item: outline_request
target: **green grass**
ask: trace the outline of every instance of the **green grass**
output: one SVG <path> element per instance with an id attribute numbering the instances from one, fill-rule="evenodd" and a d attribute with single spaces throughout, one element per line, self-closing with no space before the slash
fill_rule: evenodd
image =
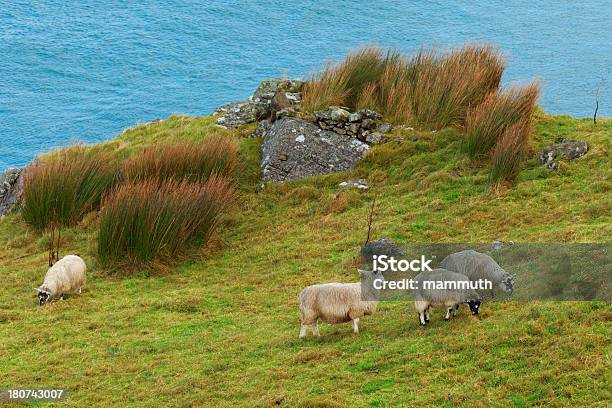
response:
<path id="1" fill-rule="evenodd" d="M 435 310 L 431 326 L 420 328 L 411 304 L 381 303 L 376 315 L 362 319 L 360 336 L 352 334 L 350 325 L 321 325 L 322 338 L 298 340 L 297 294 L 304 286 L 319 282 L 357 280 L 353 258 L 365 238 L 367 214 L 373 194 L 379 194 L 374 237 L 388 237 L 401 242 L 488 242 L 497 239 L 519 242 L 609 242 L 612 235 L 610 147 L 612 120 L 600 120 L 596 128 L 590 120 L 538 114 L 534 122 L 533 149 L 552 143 L 559 136 L 586 140 L 592 148 L 586 156 L 564 165 L 559 173 L 548 172 L 531 157 L 512 188 L 489 189 L 487 168 L 476 166 L 458 150 L 463 138 L 456 130 L 398 133 L 390 143 L 376 147 L 354 171 L 277 185 L 270 184 L 257 194 L 260 140 L 241 139 L 238 208 L 227 217 L 219 238 L 201 251 L 201 256 L 161 275 L 138 274 L 124 278 L 111 277 L 96 261 L 97 214 L 88 215 L 80 225 L 62 232 L 62 250 L 80 253 L 89 264 L 88 281 L 83 294 L 39 308 L 32 289 L 43 280 L 47 258 L 47 238 L 28 229 L 20 215 L 12 215 L 0 222 L 0 274 L 3 284 L 0 311 L 0 387 L 55 386 L 69 389 L 68 406 L 189 406 L 196 401 L 199 406 L 306 406 L 605 406 L 610 399 L 611 306 L 602 302 L 487 303 L 479 321 L 465 314 L 445 324 L 441 319 L 442 310 Z M 176 117 L 130 130 L 100 148 L 128 158 L 150 144 L 184 139 L 201 140 L 212 131 L 212 118 Z M 372 187 L 370 191 L 338 193 L 337 182 L 364 176 Z"/>

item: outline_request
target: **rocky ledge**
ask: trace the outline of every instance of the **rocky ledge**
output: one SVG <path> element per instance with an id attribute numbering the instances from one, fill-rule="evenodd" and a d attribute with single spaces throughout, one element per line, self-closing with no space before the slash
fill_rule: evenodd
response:
<path id="1" fill-rule="evenodd" d="M 21 169 L 9 168 L 0 176 L 0 218 L 12 211 L 20 201 L 23 193 L 23 172 Z"/>
<path id="2" fill-rule="evenodd" d="M 352 169 L 368 150 L 369 145 L 355 138 L 351 138 L 328 130 L 321 129 L 316 123 L 289 117 L 285 117 L 274 122 L 265 134 L 262 149 L 262 175 L 264 180 L 279 182 Z"/>
<path id="3" fill-rule="evenodd" d="M 392 125 L 382 122 L 382 115 L 372 110 L 362 109 L 351 112 L 348 108 L 333 106 L 326 110 L 313 113 L 301 112 L 303 80 L 293 80 L 271 79 L 263 81 L 248 100 L 227 104 L 217 109 L 214 114 L 219 115 L 215 123 L 219 126 L 227 128 L 236 128 L 245 124 L 258 122 L 252 137 L 260 137 L 264 138 L 262 161 L 263 179 L 278 182 L 310 176 L 350 170 L 354 167 L 371 145 L 381 143 L 385 134 L 392 130 Z"/>
<path id="4" fill-rule="evenodd" d="M 228 128 L 236 128 L 243 125 L 270 118 L 275 119 L 278 111 L 294 106 L 298 106 L 301 102 L 301 92 L 304 82 L 300 80 L 293 80 L 274 79 L 262 81 L 253 94 L 248 100 L 226 104 L 215 110 L 214 115 L 220 115 L 216 120 L 216 125 Z"/>

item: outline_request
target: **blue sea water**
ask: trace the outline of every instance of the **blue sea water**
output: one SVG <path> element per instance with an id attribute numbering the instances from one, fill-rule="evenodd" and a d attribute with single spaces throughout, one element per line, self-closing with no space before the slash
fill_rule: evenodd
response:
<path id="1" fill-rule="evenodd" d="M 305 76 L 329 59 L 339 59 L 350 49 L 367 42 L 410 52 L 420 47 L 447 47 L 474 41 L 484 41 L 496 44 L 507 54 L 508 64 L 504 84 L 540 78 L 544 85 L 541 103 L 546 112 L 588 116 L 593 114 L 595 90 L 602 79 L 600 116 L 612 116 L 612 6 L 609 1 L 583 0 L 579 2 L 545 0 L 487 1 L 321 1 L 229 1 L 172 0 L 168 1 L 68 0 L 0 1 L 0 168 L 24 165 L 39 153 L 77 141 L 94 142 L 110 139 L 126 127 L 177 113 L 205 116 L 222 103 L 247 98 L 261 79 L 283 75 L 291 77 Z"/>

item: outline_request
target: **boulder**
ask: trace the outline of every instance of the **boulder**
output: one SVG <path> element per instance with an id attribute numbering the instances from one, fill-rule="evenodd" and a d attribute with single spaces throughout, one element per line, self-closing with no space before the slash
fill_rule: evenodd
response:
<path id="1" fill-rule="evenodd" d="M 257 102 L 258 101 L 265 100 L 269 101 L 273 99 L 276 94 L 280 91 L 284 91 L 294 93 L 300 92 L 305 81 L 297 80 L 273 79 L 262 81 L 257 88 L 250 99 Z"/>
<path id="2" fill-rule="evenodd" d="M 319 128 L 315 123 L 294 118 L 285 117 L 276 121 L 265 134 L 262 149 L 262 169 L 263 179 L 279 182 L 312 176 L 350 170 L 359 162 L 370 146 L 358 140 Z"/>
<path id="3" fill-rule="evenodd" d="M 249 100 L 231 103 L 224 105 L 216 110 L 213 114 L 220 114 L 221 116 L 214 122 L 219 126 L 227 128 L 236 128 L 245 124 L 252 123 L 266 116 L 269 112 L 269 104 L 262 102 L 256 102 Z"/>
<path id="4" fill-rule="evenodd" d="M 350 112 L 344 109 L 335 107 L 330 109 L 332 110 L 331 111 L 330 116 L 333 121 L 342 122 L 346 122 L 349 120 L 350 116 Z"/>
<path id="5" fill-rule="evenodd" d="M 554 144 L 545 148 L 544 150 L 539 153 L 539 158 L 542 164 L 546 165 L 547 168 L 554 170 L 558 168 L 559 164 L 556 159 L 561 158 L 572 160 L 582 156 L 587 153 L 589 148 L 587 143 L 583 141 L 568 141 L 564 138 L 562 138 L 560 143 Z"/>
<path id="6" fill-rule="evenodd" d="M 23 193 L 23 172 L 21 169 L 9 168 L 0 176 L 0 218 L 12 211 L 21 200 Z"/>
<path id="7" fill-rule="evenodd" d="M 402 259 L 405 257 L 405 253 L 399 246 L 389 239 L 383 238 L 375 241 L 371 241 L 362 246 L 360 253 L 363 263 L 372 267 L 373 261 L 373 256 L 387 255 L 389 257 L 393 257 L 397 259 Z"/>

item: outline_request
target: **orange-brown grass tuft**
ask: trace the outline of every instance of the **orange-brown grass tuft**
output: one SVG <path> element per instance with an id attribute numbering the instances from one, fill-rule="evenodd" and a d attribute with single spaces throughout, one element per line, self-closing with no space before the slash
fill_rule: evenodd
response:
<path id="1" fill-rule="evenodd" d="M 35 162 L 26 169 L 24 181 L 24 189 L 22 215 L 27 223 L 37 229 L 41 230 L 50 227 L 58 227 L 74 225 L 81 220 L 86 213 L 99 207 L 103 194 L 112 187 L 116 179 L 117 167 L 116 162 L 110 154 L 78 146 L 61 150 Z"/>
<path id="2" fill-rule="evenodd" d="M 498 184 L 505 181 L 512 182 L 516 179 L 520 170 L 520 166 L 525 158 L 527 153 L 529 137 L 531 129 L 529 117 L 521 120 L 505 130 L 502 136 L 496 144 L 492 154 L 492 163 L 490 175 L 490 182 L 493 184 Z"/>
<path id="3" fill-rule="evenodd" d="M 396 123 L 410 123 L 412 120 L 412 112 L 411 105 L 413 88 L 408 73 L 408 66 L 404 60 L 400 58 L 396 58 L 392 63 L 388 63 L 377 81 L 369 84 L 362 89 L 356 104 L 358 108 L 366 108 L 375 110 L 384 113 L 386 119 Z"/>
<path id="4" fill-rule="evenodd" d="M 505 61 L 498 49 L 488 45 L 469 45 L 462 48 L 453 50 L 447 54 L 439 54 L 431 51 L 427 52 L 421 51 L 408 62 L 409 74 L 413 83 L 412 108 L 415 121 L 418 125 L 439 128 L 449 126 L 462 125 L 469 108 L 480 104 L 489 93 L 498 89 L 505 66 Z"/>
<path id="5" fill-rule="evenodd" d="M 388 65 L 394 64 L 401 59 L 399 54 L 394 52 L 386 52 L 374 46 L 362 47 L 351 53 L 341 62 L 337 64 L 328 63 L 319 74 L 313 75 L 305 85 L 303 91 L 304 109 L 310 112 L 333 105 L 344 105 L 355 108 L 363 90 L 379 79 Z"/>
<path id="6" fill-rule="evenodd" d="M 489 153 L 499 139 L 508 128 L 521 121 L 529 122 L 534 111 L 540 90 L 540 83 L 534 82 L 524 87 L 513 87 L 506 91 L 491 93 L 482 103 L 469 111 L 466 122 L 466 138 L 463 149 L 473 157 L 483 156 Z"/>
<path id="7" fill-rule="evenodd" d="M 155 179 L 162 181 L 171 179 L 178 180 L 186 179 L 193 182 L 206 180 L 213 175 L 233 177 L 238 163 L 237 155 L 239 147 L 237 139 L 225 136 L 215 135 L 200 143 L 188 142 L 181 142 L 169 145 L 155 145 L 144 149 L 144 151 L 126 162 L 124 166 L 124 176 L 126 180 L 132 182 L 150 179 Z"/>
<path id="8" fill-rule="evenodd" d="M 441 128 L 446 126 L 463 124 L 468 109 L 482 102 L 486 95 L 498 88 L 504 68 L 504 60 L 499 50 L 487 45 L 470 45 L 445 53 L 421 50 L 414 56 L 406 59 L 396 52 L 386 52 L 374 47 L 365 47 L 350 54 L 339 64 L 326 66 L 322 72 L 308 81 L 304 90 L 304 107 L 307 112 L 333 105 L 344 105 L 351 108 L 364 107 L 377 110 L 393 122 Z"/>
<path id="9" fill-rule="evenodd" d="M 222 215 L 233 202 L 234 190 L 228 178 L 212 175 L 205 183 L 192 183 L 187 180 L 179 181 L 169 180 L 163 181 L 152 179 L 120 186 L 105 197 L 103 204 L 98 241 L 98 255 L 103 264 L 110 267 L 127 268 L 150 265 L 156 262 L 162 264 L 171 264 L 193 246 L 206 243 L 218 226 Z"/>

